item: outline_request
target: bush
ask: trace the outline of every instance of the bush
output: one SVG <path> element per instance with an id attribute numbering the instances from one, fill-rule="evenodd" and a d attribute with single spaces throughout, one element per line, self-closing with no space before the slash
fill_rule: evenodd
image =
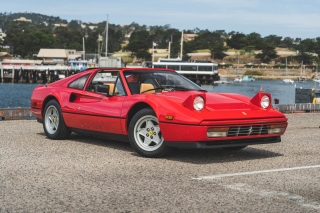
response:
<path id="1" fill-rule="evenodd" d="M 262 76 L 265 74 L 263 72 L 255 70 L 248 70 L 243 74 L 246 75 L 251 75 L 258 76 Z"/>

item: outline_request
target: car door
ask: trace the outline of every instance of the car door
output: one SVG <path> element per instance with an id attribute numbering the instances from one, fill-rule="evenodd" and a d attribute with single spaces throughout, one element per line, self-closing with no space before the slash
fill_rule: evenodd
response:
<path id="1" fill-rule="evenodd" d="M 79 129 L 92 131 L 99 132 L 119 134 L 123 134 L 123 130 L 121 126 L 121 116 L 120 118 L 123 103 L 126 97 L 124 92 L 116 92 L 119 91 L 123 91 L 123 85 L 120 79 L 118 77 L 114 84 L 118 86 L 116 86 L 110 95 L 102 94 L 98 92 L 91 89 L 92 85 L 91 83 L 87 83 L 87 88 L 76 94 L 73 102 L 69 104 L 69 107 L 75 109 L 75 112 L 72 116 L 72 118 L 68 117 L 66 122 L 67 126 Z"/>

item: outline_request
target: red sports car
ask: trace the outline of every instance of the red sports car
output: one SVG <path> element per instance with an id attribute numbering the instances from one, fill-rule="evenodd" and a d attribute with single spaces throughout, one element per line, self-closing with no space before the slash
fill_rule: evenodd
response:
<path id="1" fill-rule="evenodd" d="M 39 86 L 34 89 L 31 99 L 31 108 L 38 121 L 42 123 L 46 136 L 51 139 L 65 139 L 73 132 L 101 136 L 108 136 L 114 139 L 129 141 L 132 147 L 136 152 L 145 157 L 160 157 L 171 147 L 186 148 L 212 148 L 241 149 L 248 145 L 280 142 L 287 126 L 287 118 L 280 112 L 272 108 L 271 95 L 260 90 L 253 98 L 238 94 L 209 92 L 173 70 L 167 69 L 135 68 L 91 68 L 66 78 L 43 86 Z"/>

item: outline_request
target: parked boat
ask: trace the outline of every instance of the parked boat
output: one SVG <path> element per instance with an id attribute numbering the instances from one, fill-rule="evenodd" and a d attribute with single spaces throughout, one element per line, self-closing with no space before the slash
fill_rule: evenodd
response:
<path id="1" fill-rule="evenodd" d="M 283 83 L 289 83 L 293 84 L 294 82 L 294 80 L 293 80 L 289 78 L 288 79 L 287 68 L 287 57 L 286 60 L 286 70 L 285 68 L 286 72 L 286 77 L 287 78 L 283 79 Z"/>
<path id="2" fill-rule="evenodd" d="M 242 79 L 242 81 L 255 81 L 255 77 L 253 76 L 244 75 Z"/>
<path id="3" fill-rule="evenodd" d="M 242 82 L 242 78 L 238 75 L 239 63 L 239 52 L 238 54 L 238 61 L 237 68 L 236 72 L 237 76 L 234 80 L 234 82 Z"/>
<path id="4" fill-rule="evenodd" d="M 319 83 L 320 86 L 320 78 L 318 76 L 318 64 L 315 65 L 317 65 L 316 68 L 316 74 L 314 79 L 312 80 Z"/>
<path id="5" fill-rule="evenodd" d="M 313 81 L 320 83 L 320 78 L 318 77 L 316 77 Z"/>
<path id="6" fill-rule="evenodd" d="M 242 82 L 242 78 L 239 76 L 237 76 L 234 80 L 234 82 Z"/>
<path id="7" fill-rule="evenodd" d="M 228 80 L 226 76 L 220 76 L 220 80 L 218 81 L 214 81 L 215 86 L 217 84 L 232 84 L 233 82 L 229 80 Z"/>
<path id="8" fill-rule="evenodd" d="M 283 79 L 283 83 L 289 83 L 293 84 L 294 82 L 294 80 L 286 78 L 287 79 Z"/>
<path id="9" fill-rule="evenodd" d="M 298 82 L 306 82 L 307 78 L 305 76 L 305 66 L 303 66 L 303 60 L 301 63 L 301 68 L 300 75 L 298 79 Z"/>

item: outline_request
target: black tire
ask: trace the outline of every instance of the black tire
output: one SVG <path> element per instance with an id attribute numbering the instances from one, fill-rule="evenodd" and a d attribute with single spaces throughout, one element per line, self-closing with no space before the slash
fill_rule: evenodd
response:
<path id="1" fill-rule="evenodd" d="M 43 112 L 44 113 L 43 118 L 43 125 L 44 131 L 47 137 L 51 139 L 57 140 L 58 139 L 65 139 L 69 137 L 71 133 L 71 131 L 66 127 L 62 114 L 60 106 L 56 100 L 50 100 L 46 105 Z"/>
<path id="2" fill-rule="evenodd" d="M 225 147 L 222 149 L 229 150 L 234 150 L 234 151 L 243 149 L 247 147 L 248 146 L 236 146 L 234 147 Z"/>
<path id="3" fill-rule="evenodd" d="M 163 138 L 158 124 L 158 120 L 153 110 L 149 108 L 144 108 L 136 113 L 133 117 L 129 125 L 129 140 L 132 147 L 138 154 L 144 157 L 153 158 L 160 157 L 166 154 L 169 148 L 165 146 L 164 142 L 164 138 Z"/>

